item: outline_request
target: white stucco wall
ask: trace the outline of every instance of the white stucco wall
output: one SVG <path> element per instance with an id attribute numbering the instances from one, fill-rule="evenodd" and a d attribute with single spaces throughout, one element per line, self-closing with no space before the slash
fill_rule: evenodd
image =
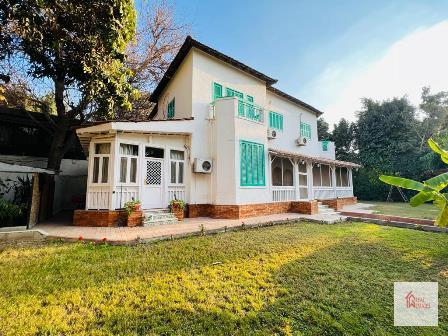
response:
<path id="1" fill-rule="evenodd" d="M 190 52 L 179 67 L 176 73 L 165 88 L 161 93 L 158 103 L 158 112 L 155 119 L 167 119 L 167 105 L 175 96 L 175 118 L 178 119 L 191 117 L 192 113 L 192 71 L 193 53 Z"/>

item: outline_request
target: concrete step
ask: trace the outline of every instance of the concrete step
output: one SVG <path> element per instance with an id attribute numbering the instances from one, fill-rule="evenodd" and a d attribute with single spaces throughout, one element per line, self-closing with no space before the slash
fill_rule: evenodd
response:
<path id="1" fill-rule="evenodd" d="M 173 212 L 172 214 L 169 209 L 165 208 L 163 209 L 155 209 L 145 210 L 143 211 L 143 215 L 144 219 L 143 220 L 144 226 L 148 226 L 165 224 L 174 223 L 178 221 Z"/>
<path id="2" fill-rule="evenodd" d="M 150 214 L 155 213 L 170 213 L 170 209 L 168 208 L 157 208 L 153 209 L 144 209 L 141 211 L 145 214 L 146 213 Z"/>

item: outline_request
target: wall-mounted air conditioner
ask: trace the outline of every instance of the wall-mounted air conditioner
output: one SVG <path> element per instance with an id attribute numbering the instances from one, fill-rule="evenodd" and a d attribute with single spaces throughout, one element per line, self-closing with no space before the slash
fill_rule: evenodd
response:
<path id="1" fill-rule="evenodd" d="M 300 138 L 296 139 L 296 145 L 299 146 L 305 146 L 307 143 L 308 139 L 305 137 L 298 137 Z"/>
<path id="2" fill-rule="evenodd" d="M 205 159 L 195 158 L 193 167 L 195 173 L 211 173 L 213 168 L 211 159 Z"/>
<path id="3" fill-rule="evenodd" d="M 273 139 L 277 138 L 277 131 L 274 129 L 268 129 L 267 131 L 267 135 L 268 139 Z"/>

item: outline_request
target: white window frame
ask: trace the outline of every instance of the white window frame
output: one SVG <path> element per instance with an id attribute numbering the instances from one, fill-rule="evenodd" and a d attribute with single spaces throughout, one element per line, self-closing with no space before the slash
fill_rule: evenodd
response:
<path id="1" fill-rule="evenodd" d="M 169 185 L 178 186 L 184 186 L 185 184 L 185 170 L 186 172 L 185 165 L 185 159 L 186 153 L 185 149 L 173 148 L 169 148 L 168 151 L 169 151 L 168 156 L 169 154 Z M 175 159 L 171 159 L 171 151 L 176 151 L 183 152 L 184 156 L 184 159 L 182 160 Z M 171 177 L 172 179 L 171 172 L 171 162 L 175 162 L 175 177 L 176 182 L 171 182 Z M 181 161 L 183 164 L 183 171 L 182 175 L 183 179 L 182 183 L 179 183 L 179 174 L 180 168 L 179 168 Z"/>
<path id="2" fill-rule="evenodd" d="M 350 188 L 351 186 L 351 181 L 349 171 L 350 170 L 346 167 L 338 166 L 340 167 L 335 167 L 335 172 L 336 176 L 338 173 L 338 168 L 339 170 L 339 180 L 341 185 L 338 186 L 337 183 L 337 176 L 336 177 L 336 187 L 339 188 Z M 347 180 L 348 184 L 347 186 L 342 185 L 342 170 L 343 168 L 346 169 L 347 176 Z"/>
<path id="3" fill-rule="evenodd" d="M 313 187 L 316 188 L 333 188 L 334 186 L 335 181 L 333 181 L 333 176 L 332 171 L 333 167 L 327 164 L 317 163 L 315 163 L 312 168 L 313 176 Z M 322 172 L 322 166 L 324 165 L 329 167 L 329 175 L 330 185 L 328 186 L 323 186 Z M 314 185 L 314 169 L 315 167 L 319 168 L 320 185 L 318 186 Z"/>
<path id="4" fill-rule="evenodd" d="M 122 141 L 121 140 L 118 144 L 118 150 L 117 152 L 119 165 L 118 163 L 118 183 L 121 185 L 137 185 L 138 183 L 139 164 L 140 150 L 141 150 L 139 144 L 137 143 Z M 121 145 L 126 145 L 137 146 L 137 155 L 131 155 L 121 154 L 120 151 Z M 123 183 L 121 180 L 121 160 L 122 158 L 126 158 L 127 162 L 126 163 L 126 175 L 125 180 Z M 130 180 L 131 168 L 131 161 L 132 159 L 136 159 L 136 167 L 135 182 L 131 182 Z"/>
<path id="5" fill-rule="evenodd" d="M 91 175 L 89 181 L 90 184 L 95 185 L 106 185 L 110 184 L 111 156 L 113 148 L 111 141 L 103 141 L 99 142 L 92 142 L 92 152 L 91 171 Z M 100 145 L 102 144 L 109 144 L 110 149 L 108 154 L 96 154 L 96 145 Z M 106 156 L 108 158 L 107 181 L 102 183 L 103 178 L 102 173 L 103 175 L 103 163 Z M 95 162 L 95 158 L 99 158 L 98 173 L 98 182 L 93 182 L 94 172 Z"/>

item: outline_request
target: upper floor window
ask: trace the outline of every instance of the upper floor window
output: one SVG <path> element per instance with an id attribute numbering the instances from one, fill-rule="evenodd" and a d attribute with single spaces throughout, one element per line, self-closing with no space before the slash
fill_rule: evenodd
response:
<path id="1" fill-rule="evenodd" d="M 228 87 L 226 89 L 226 96 L 229 97 L 233 97 L 233 96 L 237 97 L 241 99 L 244 99 L 244 94 L 238 91 L 232 89 Z"/>
<path id="2" fill-rule="evenodd" d="M 323 140 L 322 143 L 322 151 L 326 152 L 327 151 L 329 150 L 329 141 L 327 140 Z"/>
<path id="3" fill-rule="evenodd" d="M 283 115 L 280 114 L 272 111 L 269 111 L 269 127 L 275 129 L 279 130 L 283 130 Z"/>
<path id="4" fill-rule="evenodd" d="M 311 125 L 304 122 L 301 122 L 300 125 L 300 130 L 301 136 L 308 138 L 306 139 L 311 139 Z"/>
<path id="5" fill-rule="evenodd" d="M 171 175 L 170 182 L 173 184 L 183 184 L 184 182 L 184 151 L 175 150 L 171 150 L 170 153 L 170 167 Z"/>
<path id="6" fill-rule="evenodd" d="M 119 148 L 120 162 L 120 183 L 137 183 L 137 167 L 138 149 L 138 145 L 126 144 L 121 143 Z"/>
<path id="7" fill-rule="evenodd" d="M 174 98 L 168 103 L 167 110 L 167 118 L 169 119 L 173 119 L 175 115 L 175 98 Z"/>
<path id="8" fill-rule="evenodd" d="M 217 83 L 213 83 L 213 101 L 219 98 L 222 98 L 223 96 L 223 90 L 222 85 Z"/>
<path id="9" fill-rule="evenodd" d="M 265 162 L 264 145 L 247 141 L 240 140 L 240 186 L 265 186 Z"/>
<path id="10" fill-rule="evenodd" d="M 92 178 L 92 183 L 108 183 L 109 163 L 110 159 L 111 143 L 94 143 L 93 165 Z"/>

